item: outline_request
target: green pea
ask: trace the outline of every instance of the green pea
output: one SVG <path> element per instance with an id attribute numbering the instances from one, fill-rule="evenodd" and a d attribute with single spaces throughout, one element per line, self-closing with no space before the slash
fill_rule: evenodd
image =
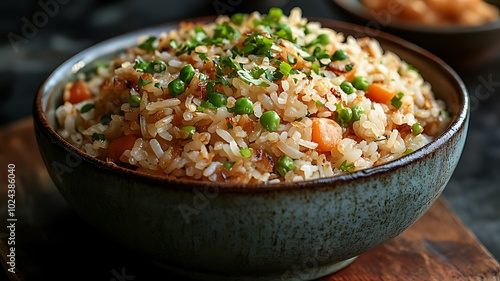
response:
<path id="1" fill-rule="evenodd" d="M 360 119 L 362 114 L 365 114 L 364 108 L 359 104 L 358 104 L 353 107 L 352 108 L 352 121 L 359 121 Z"/>
<path id="2" fill-rule="evenodd" d="M 237 25 L 241 25 L 243 23 L 245 15 L 241 13 L 236 13 L 231 16 L 231 22 Z"/>
<path id="3" fill-rule="evenodd" d="M 357 76 L 353 79 L 352 84 L 356 89 L 365 91 L 368 89 L 369 85 L 369 83 L 367 79 L 363 77 L 359 76 Z"/>
<path id="4" fill-rule="evenodd" d="M 183 126 L 179 129 L 182 131 L 186 132 L 187 133 L 187 137 L 186 135 L 185 139 L 190 139 L 196 131 L 196 127 L 192 126 Z"/>
<path id="5" fill-rule="evenodd" d="M 243 157 L 248 158 L 251 156 L 251 150 L 248 148 L 241 148 L 240 151 L 240 153 Z"/>
<path id="6" fill-rule="evenodd" d="M 276 21 L 277 21 L 283 16 L 283 12 L 280 8 L 272 7 L 274 8 L 270 8 L 268 15 L 271 18 Z"/>
<path id="7" fill-rule="evenodd" d="M 249 99 L 245 98 L 239 98 L 236 102 L 235 101 L 234 112 L 240 115 L 247 114 L 252 114 L 253 112 L 253 104 Z"/>
<path id="8" fill-rule="evenodd" d="M 141 100 L 142 100 L 140 95 L 133 95 L 129 96 L 129 97 L 128 101 L 131 107 L 139 107 L 141 102 Z"/>
<path id="9" fill-rule="evenodd" d="M 227 98 L 224 94 L 217 92 L 213 92 L 208 94 L 207 93 L 206 100 L 209 102 L 215 107 L 218 108 L 226 105 L 227 103 Z"/>
<path id="10" fill-rule="evenodd" d="M 278 158 L 276 166 L 276 172 L 280 175 L 284 177 L 285 176 L 287 172 L 294 170 L 296 167 L 294 163 L 293 159 L 288 156 L 285 155 Z"/>
<path id="11" fill-rule="evenodd" d="M 343 108 L 340 110 L 338 110 L 336 120 L 341 126 L 346 127 L 349 125 L 352 119 L 353 115 L 351 108 Z"/>
<path id="12" fill-rule="evenodd" d="M 181 79 L 177 78 L 169 83 L 168 86 L 169 91 L 171 96 L 175 97 L 183 93 L 184 91 L 185 84 Z"/>
<path id="13" fill-rule="evenodd" d="M 332 56 L 332 61 L 339 61 L 344 60 L 349 58 L 347 54 L 344 50 L 337 50 Z"/>
<path id="14" fill-rule="evenodd" d="M 418 122 L 414 124 L 413 124 L 411 129 L 412 133 L 416 136 L 422 133 L 424 130 L 423 126 Z"/>
<path id="15" fill-rule="evenodd" d="M 330 41 L 330 39 L 328 35 L 326 34 L 322 34 L 318 36 L 317 41 L 320 44 L 324 46 L 328 44 Z"/>
<path id="16" fill-rule="evenodd" d="M 268 131 L 276 131 L 279 127 L 281 121 L 279 115 L 274 111 L 268 111 L 264 113 L 263 113 L 260 119 L 260 124 Z"/>
<path id="17" fill-rule="evenodd" d="M 350 82 L 344 81 L 340 84 L 341 89 L 347 94 L 349 95 L 355 92 L 355 88 Z"/>
<path id="18" fill-rule="evenodd" d="M 193 66 L 191 64 L 187 64 L 181 69 L 180 74 L 180 79 L 186 83 L 190 83 L 195 74 L 195 70 Z"/>

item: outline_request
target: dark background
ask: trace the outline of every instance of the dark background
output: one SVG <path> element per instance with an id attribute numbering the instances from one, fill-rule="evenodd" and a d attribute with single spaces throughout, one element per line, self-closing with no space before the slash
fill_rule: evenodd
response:
<path id="1" fill-rule="evenodd" d="M 45 3 L 49 2 L 58 3 L 58 11 L 52 16 L 47 17 L 46 24 L 30 34 L 31 38 L 15 47 L 9 40 L 8 33 L 22 35 L 23 18 L 33 21 L 33 16 L 43 10 L 37 1 L 3 1 L 0 5 L 0 126 L 30 116 L 32 102 L 36 91 L 45 78 L 61 63 L 80 51 L 102 40 L 140 28 L 186 18 L 204 15 L 213 15 L 221 12 L 230 13 L 238 11 L 249 11 L 275 1 L 248 1 L 244 4 L 214 7 L 217 1 L 199 1 L 189 0 L 167 1 L 139 0 L 117 1 L 112 0 L 96 1 L 58 0 L 65 5 L 52 0 L 41 0 Z M 468 140 L 462 157 L 456 171 L 445 190 L 445 197 L 462 220 L 478 237 L 490 252 L 498 259 L 500 258 L 500 145 L 500 61 L 489 61 L 476 69 L 458 72 L 466 84 L 470 94 L 472 108 Z M 349 17 L 343 13 L 329 0 L 310 0 L 306 1 L 292 0 L 282 6 L 287 15 L 291 7 L 300 6 L 305 17 L 319 17 L 350 21 Z M 240 0 L 225 0 L 220 2 L 235 4 Z M 493 85 L 487 86 L 484 81 L 498 81 Z M 262 7 L 261 11 L 266 12 L 268 7 Z"/>

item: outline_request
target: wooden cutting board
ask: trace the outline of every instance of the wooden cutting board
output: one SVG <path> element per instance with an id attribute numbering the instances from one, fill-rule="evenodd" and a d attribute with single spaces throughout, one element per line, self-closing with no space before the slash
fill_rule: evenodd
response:
<path id="1" fill-rule="evenodd" d="M 38 151 L 31 119 L 26 119 L 0 129 L 0 162 L 1 178 L 5 179 L 8 164 L 15 164 L 16 188 L 16 274 L 7 273 L 9 280 L 159 280 L 158 275 L 163 280 L 186 280 L 172 275 L 102 236 L 80 219 L 66 204 L 55 188 L 46 171 Z M 388 242 L 360 255 L 353 264 L 333 275 L 319 279 L 323 281 L 346 280 L 500 280 L 500 265 L 469 230 L 464 226 L 441 197 L 422 218 L 405 232 Z M 0 233 L 0 249 L 4 269 L 9 268 L 6 257 L 10 250 L 7 244 L 8 233 L 3 227 Z M 5 210 L 7 201 L 6 183 L 2 179 L 0 209 Z M 6 211 L 1 214 L 2 223 L 7 221 Z"/>

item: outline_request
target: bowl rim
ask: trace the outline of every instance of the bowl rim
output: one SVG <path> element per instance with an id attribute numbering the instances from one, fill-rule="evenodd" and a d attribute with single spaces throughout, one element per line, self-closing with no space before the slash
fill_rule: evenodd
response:
<path id="1" fill-rule="evenodd" d="M 180 21 L 175 21 L 140 29 L 111 38 L 87 48 L 68 59 L 57 67 L 40 86 L 35 96 L 33 107 L 33 118 L 35 126 L 41 129 L 35 133 L 43 133 L 47 135 L 53 144 L 59 146 L 67 152 L 80 158 L 88 164 L 107 173 L 113 173 L 120 176 L 129 177 L 150 187 L 159 186 L 163 188 L 181 190 L 215 190 L 222 193 L 263 193 L 282 191 L 286 190 L 291 191 L 303 190 L 309 188 L 316 189 L 330 187 L 334 188 L 338 185 L 361 180 L 370 176 L 383 174 L 400 169 L 411 163 L 420 161 L 426 156 L 434 154 L 442 145 L 448 141 L 468 123 L 470 107 L 467 89 L 464 83 L 455 71 L 443 61 L 429 52 L 403 39 L 377 30 L 376 36 L 369 36 L 378 40 L 383 39 L 414 53 L 439 67 L 441 72 L 450 79 L 451 85 L 455 88 L 459 104 L 458 109 L 447 128 L 438 136 L 429 143 L 414 152 L 381 165 L 331 177 L 322 178 L 296 182 L 241 184 L 203 181 L 187 179 L 178 179 L 162 176 L 150 175 L 112 164 L 91 156 L 72 145 L 61 136 L 50 126 L 42 104 L 42 97 L 48 95 L 53 91 L 47 91 L 47 87 L 58 82 L 53 80 L 60 76 L 62 71 L 70 69 L 76 65 L 84 58 L 91 57 L 95 59 L 95 53 L 100 51 L 109 49 L 111 45 L 124 41 L 137 42 L 137 37 L 143 35 L 154 34 L 176 28 Z M 354 31 L 361 26 L 355 24 L 323 18 L 311 18 L 311 21 L 319 21 L 324 27 L 337 28 Z M 217 16 L 207 16 L 187 19 L 182 21 L 206 22 L 215 19 Z M 125 45 L 118 49 L 122 51 L 130 46 Z"/>
<path id="2" fill-rule="evenodd" d="M 462 34 L 469 34 L 481 32 L 489 32 L 498 31 L 500 28 L 500 19 L 480 25 L 469 26 L 465 25 L 449 25 L 435 26 L 422 24 L 395 18 L 394 20 L 381 27 L 382 29 L 386 28 L 395 30 L 436 35 L 445 34 L 455 35 Z M 380 25 L 376 18 L 371 14 L 369 9 L 358 0 L 332 0 L 335 4 L 348 13 L 355 17 L 364 21 L 368 24 L 370 22 L 374 22 Z M 495 5 L 500 11 L 500 7 Z"/>

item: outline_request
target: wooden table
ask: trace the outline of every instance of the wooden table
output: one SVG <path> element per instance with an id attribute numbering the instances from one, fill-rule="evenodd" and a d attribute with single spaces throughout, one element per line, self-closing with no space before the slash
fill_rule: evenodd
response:
<path id="1" fill-rule="evenodd" d="M 0 203 L 1 209 L 6 210 L 7 198 L 5 178 L 8 164 L 15 163 L 16 189 L 16 274 L 7 273 L 10 280 L 159 280 L 186 280 L 174 276 L 104 237 L 90 227 L 69 208 L 57 191 L 46 171 L 38 151 L 31 119 L 26 119 L 0 129 L 0 141 L 1 199 Z M 320 279 L 324 281 L 345 280 L 500 280 L 500 265 L 468 229 L 464 226 L 441 197 L 422 218 L 398 237 L 359 256 L 353 264 L 333 275 Z M 6 255 L 10 252 L 7 242 L 8 233 L 4 227 L 0 233 L 0 247 L 3 268 L 8 268 Z M 7 221 L 6 212 L 2 211 L 1 217 L 2 223 Z"/>

